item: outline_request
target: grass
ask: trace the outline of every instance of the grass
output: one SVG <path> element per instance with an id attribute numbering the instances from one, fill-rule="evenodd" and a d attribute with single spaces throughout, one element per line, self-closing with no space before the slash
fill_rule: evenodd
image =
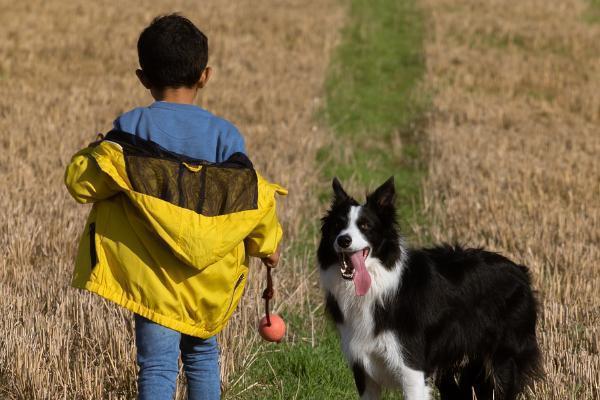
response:
<path id="1" fill-rule="evenodd" d="M 306 315 L 284 313 L 283 316 L 286 321 L 289 331 L 294 333 L 292 339 L 277 345 L 263 345 L 260 356 L 256 360 L 249 371 L 250 377 L 246 380 L 254 382 L 254 386 L 244 388 L 233 386 L 229 397 L 237 399 L 322 399 L 341 399 L 352 398 L 355 394 L 354 382 L 342 358 L 335 329 L 331 324 L 319 323 L 315 330 L 311 330 L 311 326 L 306 319 Z M 322 312 L 317 312 L 317 318 L 323 318 Z M 313 344 L 313 340 L 319 341 Z"/>
<path id="2" fill-rule="evenodd" d="M 418 138 L 419 119 L 427 103 L 417 92 L 424 70 L 422 51 L 423 28 L 421 15 L 412 0 L 395 1 L 383 0 L 372 2 L 364 0 L 352 0 L 349 5 L 349 20 L 343 32 L 341 44 L 334 55 L 326 83 L 327 103 L 322 115 L 334 134 L 333 143 L 322 148 L 316 156 L 323 169 L 323 179 L 329 182 L 334 175 L 351 185 L 373 188 L 394 174 L 398 193 L 399 216 L 404 220 L 414 220 L 419 204 L 421 180 L 424 176 L 421 148 L 424 142 Z M 356 394 L 353 378 L 341 354 L 337 332 L 332 323 L 326 320 L 318 299 L 305 307 L 310 314 L 293 313 L 286 315 L 289 330 L 292 334 L 291 340 L 276 346 L 269 346 L 273 351 L 258 350 L 261 354 L 248 372 L 245 382 L 256 382 L 253 387 L 242 388 L 234 386 L 229 396 L 238 399 L 341 399 L 354 398 Z M 323 202 L 328 201 L 330 191 L 323 191 L 320 197 Z M 385 399 L 400 399 L 400 395 L 389 393 Z M 316 225 L 312 224 L 307 231 L 316 233 Z"/>
<path id="3" fill-rule="evenodd" d="M 335 133 L 335 151 L 331 152 L 329 146 L 320 150 L 318 158 L 324 166 L 324 175 L 329 179 L 333 176 L 339 177 L 343 182 L 351 179 L 362 188 L 371 188 L 382 183 L 391 175 L 395 176 L 400 217 L 404 220 L 413 218 L 421 180 L 424 175 L 424 169 L 420 162 L 421 149 L 424 144 L 418 129 L 420 118 L 428 103 L 427 97 L 419 91 L 419 83 L 423 75 L 425 64 L 422 51 L 423 31 L 423 18 L 413 0 L 394 1 L 380 0 L 372 2 L 357 0 L 351 2 L 351 21 L 344 30 L 344 42 L 339 48 L 330 71 L 326 85 L 327 105 L 324 111 L 325 119 Z"/>
<path id="4" fill-rule="evenodd" d="M 589 2 L 589 6 L 584 16 L 585 20 L 591 23 L 600 23 L 600 0 L 588 0 Z"/>
<path id="5" fill-rule="evenodd" d="M 339 47 L 326 84 L 326 89 L 328 98 L 326 112 L 330 124 L 338 135 L 369 135 L 389 137 L 397 130 L 406 127 L 413 122 L 415 113 L 414 92 L 415 85 L 423 74 L 424 63 L 421 47 L 423 29 L 421 16 L 413 1 L 400 1 L 378 0 L 369 2 L 361 0 L 353 0 L 350 7 L 351 21 L 346 27 L 343 36 L 344 43 Z"/>

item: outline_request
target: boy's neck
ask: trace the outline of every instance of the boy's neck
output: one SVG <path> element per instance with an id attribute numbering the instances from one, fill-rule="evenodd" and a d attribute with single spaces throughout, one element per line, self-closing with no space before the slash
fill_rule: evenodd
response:
<path id="1" fill-rule="evenodd" d="M 185 104 L 195 104 L 195 99 L 198 91 L 198 87 L 182 87 L 174 88 L 169 87 L 161 89 L 151 89 L 151 93 L 153 97 L 156 101 L 162 101 L 174 103 Z"/>

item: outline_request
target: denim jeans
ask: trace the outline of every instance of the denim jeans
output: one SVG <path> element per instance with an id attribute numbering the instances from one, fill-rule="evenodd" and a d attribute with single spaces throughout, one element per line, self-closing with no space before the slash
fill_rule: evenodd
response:
<path id="1" fill-rule="evenodd" d="M 218 400 L 220 396 L 219 348 L 215 337 L 205 339 L 189 336 L 157 324 L 136 314 L 135 319 L 135 326 L 137 353 L 137 363 L 139 367 L 138 382 L 138 400 L 173 400 L 178 372 L 178 363 L 180 352 L 188 384 L 188 400 Z"/>

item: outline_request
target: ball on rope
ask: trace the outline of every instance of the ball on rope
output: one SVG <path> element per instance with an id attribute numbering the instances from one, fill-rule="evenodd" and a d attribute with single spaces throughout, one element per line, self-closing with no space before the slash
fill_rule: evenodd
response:
<path id="1" fill-rule="evenodd" d="M 259 321 L 259 333 L 262 338 L 270 342 L 275 342 L 279 343 L 285 335 L 286 327 L 285 323 L 281 317 L 276 314 L 270 314 L 268 319 L 266 315 Z"/>

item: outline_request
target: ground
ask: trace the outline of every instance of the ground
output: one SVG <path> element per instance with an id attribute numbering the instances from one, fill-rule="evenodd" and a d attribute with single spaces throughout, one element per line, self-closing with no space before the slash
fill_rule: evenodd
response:
<path id="1" fill-rule="evenodd" d="M 600 129 L 600 5 L 597 0 L 526 0 L 521 2 L 449 0 L 401 1 L 403 11 L 383 12 L 390 2 L 347 1 L 196 1 L 94 2 L 61 0 L 0 3 L 0 262 L 0 399 L 126 399 L 135 397 L 135 351 L 131 316 L 108 303 L 69 288 L 73 257 L 87 208 L 73 203 L 62 184 L 62 175 L 72 153 L 93 140 L 96 133 L 106 131 L 117 114 L 152 101 L 135 78 L 137 34 L 156 14 L 177 10 L 192 18 L 208 35 L 215 75 L 198 103 L 236 123 L 244 133 L 252 159 L 263 174 L 291 190 L 280 211 L 287 230 L 282 268 L 276 272 L 276 310 L 290 316 L 289 348 L 261 346 L 254 328 L 260 313 L 260 294 L 264 278 L 256 268 L 244 301 L 227 329 L 221 334 L 223 382 L 230 398 L 242 398 L 256 387 L 271 387 L 253 367 L 279 365 L 273 377 L 303 374 L 309 364 L 327 388 L 350 384 L 335 397 L 342 399 L 352 392 L 350 375 L 340 362 L 335 334 L 324 321 L 313 257 L 317 226 L 327 185 L 334 173 L 346 177 L 350 189 L 360 194 L 387 175 L 401 176 L 410 184 L 405 199 L 419 198 L 407 206 L 403 203 L 404 230 L 414 242 L 445 241 L 490 247 L 530 267 L 540 304 L 539 332 L 546 375 L 526 396 L 532 399 L 594 399 L 600 397 L 600 294 Z M 410 15 L 415 28 L 392 31 L 396 37 L 382 37 L 375 53 L 359 53 L 367 60 L 377 59 L 374 78 L 396 73 L 400 59 L 409 90 L 399 82 L 382 91 L 367 73 L 361 79 L 339 79 L 339 61 L 353 65 L 350 41 L 367 39 L 379 25 L 359 25 L 349 4 L 388 27 L 404 23 L 390 15 Z M 301 380 L 273 379 L 273 398 L 301 398 Z M 336 87 L 356 102 L 336 97 Z M 276 364 L 283 348 L 290 357 Z M 388 119 L 400 109 L 408 113 Z M 177 398 L 185 398 L 181 384 Z M 332 376 L 330 362 L 338 368 Z"/>

